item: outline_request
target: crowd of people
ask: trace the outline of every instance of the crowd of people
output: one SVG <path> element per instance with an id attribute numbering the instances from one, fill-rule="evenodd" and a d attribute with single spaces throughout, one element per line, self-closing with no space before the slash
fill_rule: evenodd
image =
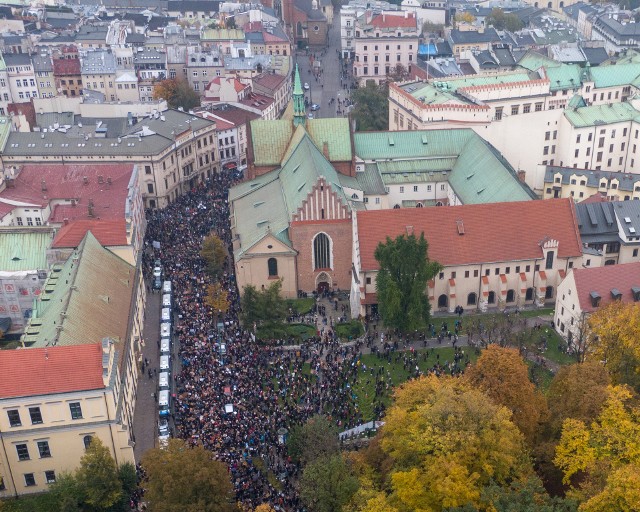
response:
<path id="1" fill-rule="evenodd" d="M 158 241 L 160 246 L 144 258 L 148 267 L 157 257 L 161 258 L 165 274 L 173 283 L 175 323 L 174 339 L 179 345 L 179 358 L 175 361 L 174 372 L 176 393 L 173 416 L 176 436 L 194 444 L 200 443 L 214 453 L 216 458 L 227 464 L 238 503 L 247 511 L 265 502 L 280 511 L 299 511 L 303 509 L 294 485 L 300 469 L 287 455 L 281 435 L 316 414 L 324 414 L 343 431 L 363 422 L 352 389 L 362 368 L 359 360 L 363 349 L 377 346 L 377 340 L 365 337 L 350 345 L 341 344 L 333 337 L 313 337 L 297 348 L 283 347 L 257 340 L 251 330 L 244 329 L 239 325 L 240 297 L 236 286 L 231 254 L 231 236 L 227 190 L 233 183 L 233 174 L 222 172 L 164 209 L 148 212 L 147 247 Z M 230 254 L 225 268 L 217 278 L 208 275 L 200 251 L 204 237 L 215 232 L 224 242 Z M 219 280 L 228 293 L 230 308 L 216 324 L 214 313 L 205 302 L 206 290 L 214 278 Z M 385 344 L 380 348 L 380 357 L 395 357 L 396 346 Z M 403 356 L 413 368 L 416 355 Z M 376 406 L 376 412 L 382 414 L 382 406 Z M 457 360 L 451 370 L 458 371 Z M 445 371 L 445 367 L 438 365 L 437 371 Z M 220 347 L 224 343 L 224 354 Z"/>

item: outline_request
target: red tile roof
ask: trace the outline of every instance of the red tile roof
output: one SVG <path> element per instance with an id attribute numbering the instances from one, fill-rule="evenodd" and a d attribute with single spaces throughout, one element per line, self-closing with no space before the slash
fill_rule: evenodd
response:
<path id="1" fill-rule="evenodd" d="M 251 93 L 248 98 L 243 99 L 238 103 L 254 108 L 256 108 L 262 111 L 267 110 L 275 101 L 274 99 L 268 96 L 256 93 Z"/>
<path id="2" fill-rule="evenodd" d="M 413 13 L 411 13 L 406 16 L 398 16 L 386 14 L 380 14 L 373 17 L 371 21 L 371 25 L 377 28 L 417 28 L 416 19 Z"/>
<path id="3" fill-rule="evenodd" d="M 621 292 L 623 302 L 629 303 L 634 302 L 631 287 L 640 287 L 640 262 L 599 267 L 575 269 L 572 270 L 580 305 L 583 312 L 591 312 L 597 310 L 591 304 L 590 292 L 595 291 L 601 296 L 600 307 L 604 306 L 613 301 L 611 290 L 615 288 Z"/>
<path id="4" fill-rule="evenodd" d="M 253 80 L 254 84 L 257 84 L 262 87 L 275 93 L 285 82 L 288 78 L 286 76 L 275 74 L 270 73 L 266 73 L 254 78 Z"/>
<path id="5" fill-rule="evenodd" d="M 0 194 L 0 203 L 4 200 L 16 201 L 45 207 L 51 203 L 52 213 L 48 221 L 61 224 L 64 219 L 124 219 L 129 182 L 133 171 L 133 164 L 76 165 L 54 164 L 28 164 L 22 166 L 14 181 L 14 187 L 3 190 Z M 89 201 L 93 202 L 93 217 L 89 216 Z M 70 199 L 77 200 L 77 206 L 71 206 Z M 99 175 L 103 178 L 103 183 L 98 182 Z M 42 191 L 43 180 L 47 190 Z M 87 176 L 87 184 L 83 183 Z M 111 185 L 107 182 L 111 177 Z M 57 204 L 56 201 L 66 201 Z"/>
<path id="6" fill-rule="evenodd" d="M 84 344 L 80 345 L 60 346 L 54 347 L 0 351 L 0 399 L 71 392 L 104 388 L 102 373 L 102 349 L 100 344 Z"/>
<path id="7" fill-rule="evenodd" d="M 598 192 L 597 192 L 579 202 L 584 203 L 598 203 L 605 202 L 607 201 L 606 197 L 602 194 Z"/>
<path id="8" fill-rule="evenodd" d="M 81 67 L 79 59 L 53 59 L 53 68 L 54 76 L 73 75 L 81 75 Z"/>
<path id="9" fill-rule="evenodd" d="M 569 198 L 520 202 L 511 202 L 443 207 L 358 211 L 358 230 L 362 270 L 375 270 L 379 268 L 373 253 L 379 242 L 384 242 L 387 236 L 394 238 L 406 232 L 409 225 L 417 236 L 423 231 L 429 244 L 429 258 L 447 266 L 533 259 L 542 257 L 541 242 L 547 237 L 559 241 L 559 257 L 581 256 L 582 250 L 573 203 Z M 459 235 L 457 224 L 461 220 L 464 226 L 464 235 Z"/>
<path id="10" fill-rule="evenodd" d="M 91 231 L 102 246 L 123 246 L 127 244 L 126 222 L 124 218 L 113 220 L 75 220 L 64 226 L 57 232 L 52 244 L 52 248 L 75 248 L 79 246 L 87 231 Z"/>

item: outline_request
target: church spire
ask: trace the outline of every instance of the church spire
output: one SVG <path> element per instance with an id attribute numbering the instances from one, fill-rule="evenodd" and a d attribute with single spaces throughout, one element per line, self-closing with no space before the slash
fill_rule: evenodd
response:
<path id="1" fill-rule="evenodd" d="M 304 101 L 304 93 L 301 85 L 298 65 L 296 64 L 294 81 L 293 98 L 293 111 L 294 125 L 297 126 L 305 123 L 306 117 L 306 109 Z"/>

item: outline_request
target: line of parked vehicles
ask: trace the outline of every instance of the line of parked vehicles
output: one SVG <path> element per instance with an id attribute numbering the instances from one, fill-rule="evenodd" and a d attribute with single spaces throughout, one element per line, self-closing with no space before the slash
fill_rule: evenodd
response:
<path id="1" fill-rule="evenodd" d="M 158 394 L 158 406 L 159 416 L 158 421 L 159 443 L 160 447 L 166 445 L 170 436 L 169 418 L 171 414 L 171 382 L 172 360 L 172 283 L 169 279 L 162 282 L 161 289 L 162 297 L 160 323 L 159 391 Z"/>

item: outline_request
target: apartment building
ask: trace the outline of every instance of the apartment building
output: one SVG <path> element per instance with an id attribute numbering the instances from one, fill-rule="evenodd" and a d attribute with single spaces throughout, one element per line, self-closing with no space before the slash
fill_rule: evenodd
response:
<path id="1" fill-rule="evenodd" d="M 375 248 L 389 236 L 393 238 L 402 234 L 421 236 L 422 232 L 429 243 L 429 258 L 440 263 L 444 268 L 426 287 L 433 311 L 454 311 L 457 306 L 463 306 L 464 310 L 513 307 L 527 305 L 541 306 L 555 303 L 557 288 L 569 270 L 582 264 L 582 248 L 579 234 L 577 230 L 574 206 L 572 200 L 564 200 L 513 202 L 458 206 L 454 208 L 397 209 L 382 211 L 358 211 L 354 221 L 353 276 L 351 288 L 351 306 L 353 315 L 363 315 L 373 312 L 377 302 L 375 281 L 379 266 L 374 256 Z M 486 219 L 500 219 L 500 223 L 488 223 Z M 527 219 L 526 226 L 522 225 L 523 218 Z"/>
<path id="2" fill-rule="evenodd" d="M 640 175 L 613 171 L 581 169 L 569 167 L 544 166 L 544 186 L 543 199 L 570 197 L 577 201 L 582 201 L 594 196 L 610 201 L 620 201 L 632 199 L 640 199 Z"/>
<path id="3" fill-rule="evenodd" d="M 81 73 L 83 84 L 83 89 L 97 93 L 103 96 L 105 101 L 116 101 L 117 97 L 117 90 L 115 85 L 116 71 L 116 63 L 115 58 L 111 50 L 105 49 L 88 50 L 81 58 Z"/>
<path id="4" fill-rule="evenodd" d="M 82 95 L 83 84 L 82 79 L 80 58 L 53 58 L 53 73 L 56 90 L 56 92 L 67 97 L 78 97 Z"/>
<path id="5" fill-rule="evenodd" d="M 0 160 L 5 168 L 27 164 L 57 163 L 62 158 L 66 164 L 89 164 L 118 163 L 135 164 L 139 170 L 139 184 L 145 208 L 162 208 L 219 170 L 215 123 L 178 110 L 165 110 L 136 121 L 130 116 L 125 128 L 112 136 L 101 133 L 99 125 L 85 126 L 74 125 L 73 130 L 62 127 L 46 132 L 10 132 L 4 141 L 4 147 L 0 148 Z"/>
<path id="6" fill-rule="evenodd" d="M 20 103 L 25 101 L 29 101 L 32 98 L 38 98 L 38 91 L 33 63 L 29 54 L 12 53 L 4 55 L 4 61 L 6 66 L 10 95 L 14 102 Z"/>
<path id="7" fill-rule="evenodd" d="M 558 298 L 554 313 L 554 325 L 558 333 L 567 340 L 570 349 L 579 349 L 589 332 L 588 319 L 591 314 L 615 301 L 619 301 L 629 304 L 640 302 L 640 262 L 594 268 L 575 268 L 571 270 L 558 288 Z"/>
<path id="8" fill-rule="evenodd" d="M 36 77 L 36 82 L 38 90 L 38 97 L 42 98 L 53 97 L 57 95 L 54 75 L 53 70 L 53 65 L 50 54 L 47 52 L 40 52 L 32 57 L 33 66 Z"/>
<path id="9" fill-rule="evenodd" d="M 156 82 L 167 78 L 167 53 L 151 48 L 141 47 L 136 49 L 133 55 L 133 60 L 134 76 L 128 73 L 120 78 L 125 92 L 127 83 L 124 81 L 126 77 L 129 82 L 129 86 L 133 85 L 134 81 L 137 83 L 138 94 L 141 102 L 146 102 L 153 101 L 153 89 Z"/>
<path id="10" fill-rule="evenodd" d="M 6 498 L 47 491 L 48 487 L 62 474 L 77 469 L 86 449 L 94 438 L 102 441 L 118 464 L 134 463 L 133 446 L 127 426 L 122 420 L 121 391 L 122 387 L 115 342 L 106 337 L 102 342 L 65 346 L 53 346 L 22 350 L 4 350 L 0 352 L 0 364 L 3 369 L 0 379 L 0 402 L 2 410 L 0 414 L 0 497 Z"/>
<path id="11" fill-rule="evenodd" d="M 206 51 L 199 47 L 187 47 L 186 56 L 186 78 L 192 88 L 201 95 L 204 92 L 207 84 L 214 78 L 219 77 L 224 75 L 224 64 L 221 53 L 214 49 Z"/>
<path id="12" fill-rule="evenodd" d="M 353 64 L 353 74 L 361 86 L 372 80 L 377 83 L 387 80 L 388 75 L 394 72 L 395 68 L 400 64 L 409 74 L 417 56 L 419 31 L 415 15 L 405 11 L 403 16 L 391 15 L 384 13 L 378 15 L 368 11 L 355 20 L 355 38 L 353 42 L 355 58 Z"/>
<path id="13" fill-rule="evenodd" d="M 0 52 L 0 116 L 6 116 L 8 113 L 8 105 L 12 102 L 11 91 L 9 85 L 9 81 L 6 64 L 3 56 Z"/>

